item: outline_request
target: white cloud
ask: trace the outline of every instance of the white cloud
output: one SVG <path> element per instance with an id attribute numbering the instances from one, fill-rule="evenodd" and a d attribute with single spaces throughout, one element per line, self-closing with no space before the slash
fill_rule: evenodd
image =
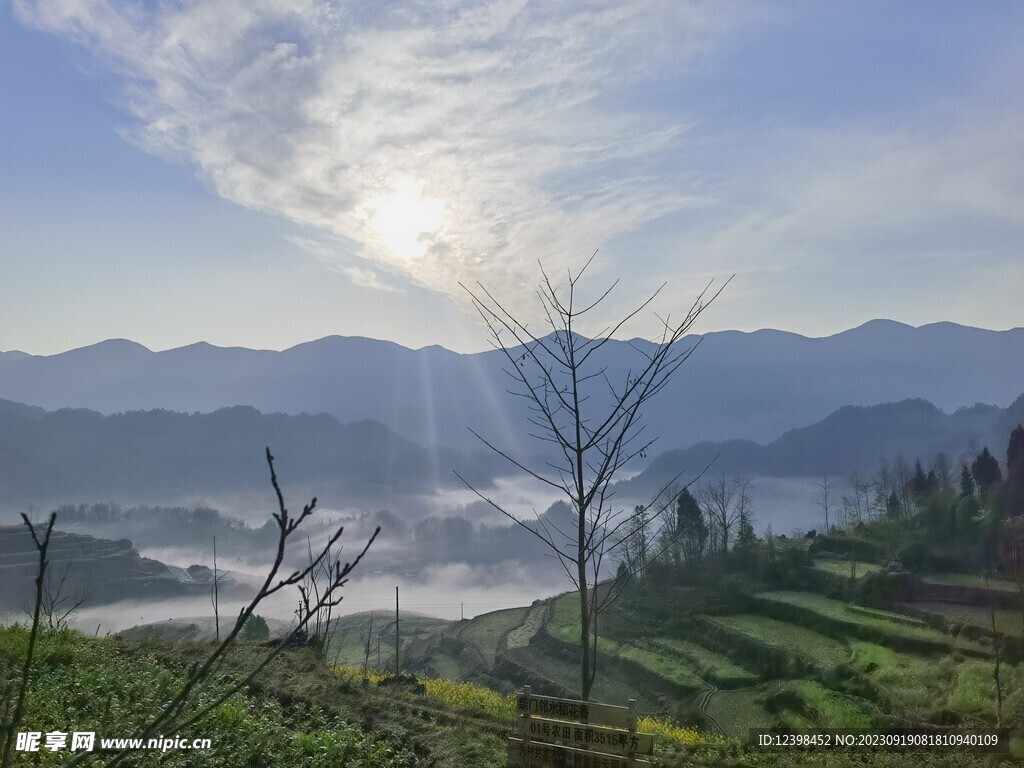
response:
<path id="1" fill-rule="evenodd" d="M 978 301 L 978 295 L 1001 296 L 1016 279 L 1020 237 L 1024 234 L 1024 156 L 1020 151 L 1024 120 L 1013 108 L 964 109 L 945 120 L 921 114 L 899 126 L 847 125 L 841 130 L 779 130 L 759 136 L 756 161 L 749 156 L 722 165 L 716 203 L 701 211 L 709 214 L 670 235 L 670 242 L 688 258 L 666 266 L 663 272 L 674 285 L 735 272 L 737 276 L 712 313 L 724 326 L 753 329 L 769 325 L 818 334 L 823 328 L 835 332 L 880 315 L 918 324 L 946 319 L 992 327 L 1020 325 L 1008 303 Z M 757 166 L 771 163 L 770 173 Z"/>
<path id="2" fill-rule="evenodd" d="M 621 169 L 678 143 L 687 126 L 613 109 L 609 104 L 630 85 L 688 65 L 730 30 L 732 13 L 724 4 L 660 0 L 530 3 L 520 0 L 341 4 L 330 0 L 212 0 L 143 4 L 115 0 L 13 0 L 21 21 L 78 42 L 126 79 L 125 103 L 136 122 L 125 133 L 147 151 L 191 162 L 216 193 L 243 206 L 275 214 L 352 245 L 353 256 L 426 287 L 461 296 L 457 282 L 480 280 L 528 300 L 539 257 L 556 270 L 580 261 L 611 236 L 699 200 L 674 181 Z M 348 257 L 338 265 L 356 283 L 389 290 L 374 271 Z"/>
<path id="3" fill-rule="evenodd" d="M 906 128 L 886 131 L 868 128 L 787 136 L 790 145 L 778 155 L 778 172 L 758 177 L 742 192 L 733 191 L 733 214 L 700 231 L 707 262 L 742 271 L 780 271 L 839 263 L 850 259 L 946 257 L 951 253 L 996 255 L 1005 251 L 1007 230 L 1019 233 L 1024 224 L 1024 159 L 1019 152 L 1023 124 L 1019 116 L 1002 115 L 997 118 L 967 120 L 930 130 Z M 745 196 L 757 204 L 743 211 L 737 203 Z"/>
<path id="4" fill-rule="evenodd" d="M 379 276 L 372 270 L 359 267 L 344 267 L 340 269 L 350 280 L 355 285 L 366 288 L 388 292 L 401 293 L 402 291 L 395 286 L 382 282 Z"/>
<path id="5" fill-rule="evenodd" d="M 318 239 L 296 236 L 287 236 L 288 241 L 312 255 L 327 268 L 345 275 L 356 286 L 394 293 L 405 293 L 401 288 L 383 280 L 377 271 L 362 266 L 346 265 L 346 247 L 344 243 L 336 240 L 332 242 L 322 238 Z"/>

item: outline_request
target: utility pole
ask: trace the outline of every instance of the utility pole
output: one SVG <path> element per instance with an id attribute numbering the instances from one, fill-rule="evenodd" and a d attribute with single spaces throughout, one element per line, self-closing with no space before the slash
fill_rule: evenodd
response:
<path id="1" fill-rule="evenodd" d="M 464 601 L 460 601 L 460 620 L 464 620 Z"/>
<path id="2" fill-rule="evenodd" d="M 215 615 L 215 631 L 216 641 L 220 643 L 219 620 L 219 605 L 218 582 L 217 556 L 216 547 L 216 536 L 213 536 L 213 560 L 214 568 L 213 591 L 213 604 Z"/>
<path id="3" fill-rule="evenodd" d="M 368 684 L 368 662 L 371 649 L 371 644 L 373 621 L 374 615 L 372 610 L 370 616 L 368 632 L 366 640 L 363 673 L 363 685 L 365 688 Z M 378 636 L 378 650 L 379 648 L 379 634 Z M 379 657 L 378 659 L 378 670 L 379 668 Z"/>
<path id="4" fill-rule="evenodd" d="M 395 670 L 396 678 L 399 674 L 400 665 L 399 658 L 399 644 L 400 640 L 399 627 L 399 588 L 396 584 L 396 636 L 395 640 L 396 656 L 396 672 Z"/>

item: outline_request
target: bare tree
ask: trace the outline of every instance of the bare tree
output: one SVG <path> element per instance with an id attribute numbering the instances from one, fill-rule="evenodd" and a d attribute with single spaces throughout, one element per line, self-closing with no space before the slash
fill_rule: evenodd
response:
<path id="1" fill-rule="evenodd" d="M 51 513 L 44 533 L 41 539 L 27 515 L 23 513 L 22 518 L 30 533 L 38 554 L 38 567 L 35 583 L 35 596 L 32 614 L 32 621 L 26 655 L 17 688 L 18 692 L 12 713 L 10 706 L 10 698 L 5 695 L 2 710 L 3 722 L 7 726 L 0 763 L 1 768 L 9 768 L 12 748 L 15 743 L 17 728 L 24 713 L 25 700 L 31 677 L 31 671 L 35 648 L 38 636 L 43 602 L 45 580 L 49 563 L 47 556 L 51 535 L 56 519 L 56 513 Z"/>
<path id="2" fill-rule="evenodd" d="M 873 506 L 877 518 L 884 518 L 888 511 L 888 500 L 892 491 L 893 480 L 892 471 L 887 457 L 881 456 L 879 459 L 879 468 L 873 483 L 874 491 Z"/>
<path id="3" fill-rule="evenodd" d="M 748 490 L 751 482 L 749 478 L 731 477 L 721 474 L 714 480 L 703 486 L 697 494 L 698 503 L 707 518 L 711 530 L 712 550 L 717 549 L 724 557 L 728 552 L 731 534 L 738 523 L 742 514 L 749 508 L 750 500 Z"/>
<path id="4" fill-rule="evenodd" d="M 902 454 L 897 454 L 894 461 L 894 469 L 896 488 L 900 501 L 901 514 L 904 521 L 909 517 L 916 507 L 911 488 L 912 469 Z"/>
<path id="5" fill-rule="evenodd" d="M 591 339 L 579 334 L 580 327 L 618 284 L 617 280 L 594 300 L 581 303 L 578 286 L 594 256 L 575 275 L 570 271 L 564 285 L 553 284 L 542 266 L 537 295 L 546 323 L 547 334 L 536 334 L 483 285 L 466 289 L 489 330 L 493 346 L 503 353 L 508 364 L 504 369 L 511 382 L 510 394 L 524 400 L 529 410 L 530 435 L 546 447 L 550 456 L 530 465 L 474 432 L 484 445 L 539 482 L 564 494 L 573 513 L 572 531 L 538 515 L 534 524 L 521 521 L 458 475 L 466 485 L 491 506 L 531 532 L 551 550 L 579 594 L 581 697 L 588 700 L 596 671 L 596 617 L 618 594 L 619 579 L 609 588 L 597 590 L 604 558 L 610 555 L 621 529 L 630 522 L 630 514 L 612 504 L 612 484 L 619 470 L 633 458 L 646 456 L 655 440 L 643 436 L 642 407 L 660 392 L 697 346 L 680 343 L 704 309 L 717 297 L 722 289 L 709 297 L 710 285 L 701 292 L 682 319 L 661 318 L 661 337 L 652 344 L 632 344 L 638 364 L 620 381 L 612 381 L 599 353 L 625 324 L 650 305 L 661 289 Z"/>
<path id="6" fill-rule="evenodd" d="M 985 589 L 989 596 L 989 606 L 994 660 L 993 673 L 996 695 L 996 727 L 1002 727 L 1002 689 L 1001 666 L 1001 644 L 999 635 L 996 627 L 995 602 L 989 587 L 989 574 L 987 570 L 983 574 Z"/>
<path id="7" fill-rule="evenodd" d="M 636 505 L 620 539 L 616 542 L 616 546 L 620 548 L 622 559 L 630 573 L 637 578 L 640 583 L 644 583 L 651 548 L 650 543 L 651 538 L 649 529 L 651 522 L 650 514 L 645 505 Z M 666 546 L 671 548 L 671 544 L 666 540 Z M 665 524 L 663 522 L 662 527 L 664 531 Z"/>
<path id="8" fill-rule="evenodd" d="M 307 627 L 307 636 L 317 656 L 326 656 L 337 629 L 337 621 L 333 619 L 333 606 L 329 603 L 321 606 L 321 595 L 329 585 L 335 568 L 340 566 L 341 558 L 341 548 L 336 551 L 329 542 L 318 563 L 312 546 L 310 538 L 307 534 L 307 572 L 298 588 L 300 596 L 296 613 L 299 622 Z"/>
<path id="9" fill-rule="evenodd" d="M 850 475 L 848 483 L 853 494 L 852 513 L 852 521 L 855 525 L 868 518 L 870 511 L 870 499 L 872 484 L 871 478 L 856 471 Z"/>
<path id="10" fill-rule="evenodd" d="M 80 585 L 76 585 L 71 576 L 72 561 L 66 560 L 57 565 L 53 564 L 48 565 L 44 578 L 41 596 L 40 621 L 49 629 L 62 629 L 68 626 L 73 615 L 87 602 L 89 595 L 86 589 Z M 30 620 L 34 617 L 34 604 L 32 608 L 25 608 L 24 612 Z"/>
<path id="11" fill-rule="evenodd" d="M 314 511 L 317 501 L 315 497 L 294 518 L 286 507 L 274 466 L 274 459 L 268 447 L 266 457 L 278 508 L 272 517 L 278 528 L 278 538 L 273 561 L 263 583 L 248 604 L 241 609 L 231 630 L 202 662 L 194 665 L 180 690 L 163 705 L 160 712 L 137 732 L 133 738 L 138 744 L 159 733 L 182 732 L 203 719 L 236 693 L 250 685 L 270 662 L 291 645 L 291 640 L 304 632 L 312 616 L 330 606 L 337 606 L 343 598 L 342 591 L 351 573 L 358 565 L 380 532 L 378 526 L 353 560 L 342 565 L 336 559 L 330 578 L 318 595 L 309 597 L 305 614 L 282 640 L 242 679 L 226 684 L 221 683 L 222 676 L 216 674 L 246 622 L 265 599 L 283 591 L 301 587 L 304 579 L 325 560 L 344 532 L 344 527 L 339 527 L 331 533 L 326 544 L 306 567 L 283 576 L 281 571 L 289 544 L 298 529 Z M 109 758 L 104 764 L 108 768 L 124 763 L 136 751 L 137 747 L 126 747 Z M 206 704 L 190 709 L 190 704 L 203 689 L 211 693 Z M 81 752 L 68 762 L 68 766 L 77 765 L 91 755 Z M 40 557 L 45 560 L 45 540 Z"/>
<path id="12" fill-rule="evenodd" d="M 935 472 L 939 487 L 942 492 L 947 493 L 952 489 L 953 477 L 953 472 L 952 465 L 948 457 L 945 453 L 940 451 L 933 460 L 931 467 Z"/>
<path id="13" fill-rule="evenodd" d="M 1024 537 L 1022 537 L 1019 528 L 1015 528 L 1012 534 L 1012 538 L 1010 542 L 1010 558 L 1013 577 L 1018 592 L 1022 623 L 1022 632 L 1024 632 Z"/>
<path id="14" fill-rule="evenodd" d="M 818 485 L 818 491 L 817 506 L 822 510 L 824 518 L 824 527 L 825 535 L 830 535 L 830 522 L 829 513 L 833 506 L 832 500 L 830 494 L 833 484 L 832 480 L 826 471 L 824 474 L 821 481 Z"/>
<path id="15" fill-rule="evenodd" d="M 216 543 L 216 536 L 212 536 L 213 556 L 213 579 L 211 587 L 211 599 L 214 611 L 215 625 L 215 641 L 219 643 L 220 639 L 219 604 L 219 582 L 220 578 L 218 570 Z"/>
<path id="16" fill-rule="evenodd" d="M 660 514 L 661 520 L 661 528 L 659 540 L 664 550 L 664 556 L 671 565 L 675 572 L 680 572 L 682 564 L 682 540 L 679 516 L 676 509 L 676 504 L 670 503 L 664 507 Z M 668 494 L 671 499 L 676 499 L 680 492 L 674 487 L 668 490 Z"/>

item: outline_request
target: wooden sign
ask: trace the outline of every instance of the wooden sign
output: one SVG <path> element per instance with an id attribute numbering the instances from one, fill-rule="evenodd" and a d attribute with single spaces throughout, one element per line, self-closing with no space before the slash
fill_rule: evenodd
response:
<path id="1" fill-rule="evenodd" d="M 632 753 L 648 755 L 653 754 L 654 740 L 653 735 L 596 725 L 528 717 L 519 719 L 519 735 L 528 740 L 560 743 L 583 749 L 595 749 L 603 752 L 623 755 Z"/>
<path id="2" fill-rule="evenodd" d="M 529 686 L 517 695 L 518 736 L 509 736 L 508 749 L 509 764 L 529 768 L 650 768 L 650 762 L 635 756 L 654 754 L 654 735 L 637 732 L 636 702 L 631 699 L 627 707 L 542 696 L 531 695 Z"/>
<path id="3" fill-rule="evenodd" d="M 631 763 L 628 757 L 572 748 L 566 746 L 524 741 L 513 737 L 509 739 L 507 754 L 510 765 L 557 768 L 650 768 L 651 764 L 648 760 L 634 759 Z"/>
<path id="4" fill-rule="evenodd" d="M 635 728 L 635 722 L 629 708 L 620 706 L 535 695 L 517 694 L 517 710 L 520 715 L 531 715 L 562 720 L 576 721 L 599 724 L 624 729 Z"/>

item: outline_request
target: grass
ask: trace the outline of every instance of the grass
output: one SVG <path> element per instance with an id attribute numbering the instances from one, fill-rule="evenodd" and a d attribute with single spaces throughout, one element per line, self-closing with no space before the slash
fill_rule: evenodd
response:
<path id="1" fill-rule="evenodd" d="M 740 614 L 725 616 L 717 616 L 709 619 L 714 623 L 762 642 L 808 660 L 822 669 L 827 669 L 845 662 L 849 656 L 849 650 L 845 644 L 800 626 L 754 614 Z"/>
<path id="2" fill-rule="evenodd" d="M 483 686 L 444 679 L 419 678 L 419 682 L 424 686 L 426 696 L 455 710 L 474 712 L 483 712 L 494 718 L 511 722 L 517 715 L 515 693 L 503 696 Z M 638 730 L 681 745 L 689 745 L 719 741 L 718 737 L 695 729 L 682 726 L 670 718 L 650 716 L 638 717 Z M 339 678 L 357 683 L 362 679 L 362 667 L 343 666 L 332 669 Z M 386 681 L 390 674 L 376 670 L 368 670 L 368 677 L 373 685 Z"/>
<path id="3" fill-rule="evenodd" d="M 989 608 L 982 606 L 955 604 L 939 602 L 906 603 L 909 608 L 940 616 L 949 623 L 970 625 L 987 630 L 991 630 L 991 617 Z M 1018 637 L 1024 636 L 1024 629 L 1020 610 L 996 609 L 995 614 L 997 632 Z"/>
<path id="4" fill-rule="evenodd" d="M 363 664 L 367 637 L 371 633 L 370 654 L 371 663 L 376 662 L 377 638 L 381 639 L 382 654 L 390 653 L 393 661 L 394 613 L 374 612 L 371 625 L 370 611 L 343 616 L 331 622 L 334 630 L 326 657 L 340 664 Z M 451 625 L 449 621 L 402 611 L 400 617 L 402 645 L 422 639 Z"/>
<path id="5" fill-rule="evenodd" d="M 980 589 L 985 589 L 986 585 L 983 577 L 974 574 L 960 573 L 943 573 L 939 574 L 930 574 L 922 577 L 922 581 L 930 584 L 965 587 Z M 998 579 L 988 579 L 988 589 L 996 591 L 1017 592 L 1017 586 L 1012 580 Z"/>
<path id="6" fill-rule="evenodd" d="M 954 683 L 947 700 L 947 707 L 963 714 L 976 717 L 989 714 L 994 714 L 996 695 L 992 663 L 972 660 L 957 665 Z"/>
<path id="7" fill-rule="evenodd" d="M 545 628 L 551 636 L 571 645 L 580 646 L 580 604 L 574 594 L 570 593 L 555 599 L 550 619 Z M 612 656 L 617 654 L 621 647 L 619 643 L 599 633 L 597 640 L 597 650 Z"/>
<path id="8" fill-rule="evenodd" d="M 814 561 L 814 568 L 834 575 L 846 578 L 850 578 L 850 561 L 823 559 L 819 558 Z M 872 573 L 882 570 L 884 567 L 877 564 L 864 561 L 855 561 L 856 569 L 856 578 L 859 580 Z"/>
<path id="9" fill-rule="evenodd" d="M 850 697 L 835 692 L 824 687 L 817 682 L 809 680 L 798 680 L 787 683 L 788 687 L 805 702 L 810 718 L 818 727 L 827 728 L 870 729 L 873 724 L 872 717 Z"/>
<path id="10" fill-rule="evenodd" d="M 757 679 L 757 675 L 739 666 L 723 655 L 691 642 L 661 637 L 650 640 L 653 646 L 679 655 L 688 661 L 691 666 L 703 677 L 712 679 L 719 682 L 753 683 Z"/>
<path id="11" fill-rule="evenodd" d="M 487 667 L 493 666 L 500 641 L 509 632 L 520 626 L 525 618 L 529 609 L 521 607 L 488 613 L 474 621 L 469 622 L 459 635 L 462 640 L 476 650 L 481 657 Z"/>
<path id="12" fill-rule="evenodd" d="M 166 664 L 153 651 L 157 642 L 128 645 L 114 638 L 90 638 L 70 630 L 41 632 L 39 639 L 39 655 L 30 684 L 26 710 L 18 730 L 42 732 L 94 731 L 98 738 L 130 737 L 150 721 L 181 686 L 185 675 L 173 665 Z M 236 693 L 180 737 L 212 739 L 212 749 L 188 752 L 193 768 L 216 768 L 239 765 L 343 764 L 363 768 L 410 768 L 417 764 L 417 757 L 402 744 L 375 735 L 314 705 L 284 706 L 278 699 L 262 692 Z M 28 629 L 17 626 L 0 629 L 0 679 L 13 679 L 27 644 Z M 192 700 L 193 711 L 219 694 L 230 678 L 220 677 L 197 689 Z M 32 756 L 36 765 L 57 765 L 68 760 L 69 751 L 43 751 Z M 139 752 L 132 756 L 131 765 L 148 767 L 162 764 L 160 752 Z M 208 643 L 192 647 L 192 658 L 201 658 L 210 650 Z"/>
<path id="13" fill-rule="evenodd" d="M 977 643 L 953 637 L 928 626 L 918 618 L 856 606 L 815 593 L 794 591 L 759 592 L 756 597 L 772 602 L 788 605 L 810 611 L 832 620 L 866 627 L 893 636 L 904 637 L 936 644 L 950 646 L 969 647 L 975 650 L 984 650 Z"/>
<path id="14" fill-rule="evenodd" d="M 770 714 L 759 700 L 759 691 L 753 689 L 736 691 L 719 691 L 712 696 L 707 705 L 707 713 L 720 724 L 728 737 L 745 741 L 751 728 L 767 728 L 775 723 L 776 718 Z"/>
<path id="15" fill-rule="evenodd" d="M 698 690 L 704 687 L 704 683 L 690 667 L 689 659 L 681 659 L 673 654 L 669 656 L 658 649 L 652 649 L 599 636 L 597 640 L 597 647 L 600 652 L 609 656 L 638 664 L 672 684 Z M 579 639 L 579 619 L 576 602 L 563 597 L 556 600 L 551 620 L 547 627 L 550 634 L 567 644 L 576 645 Z"/>
<path id="16" fill-rule="evenodd" d="M 699 677 L 687 666 L 685 661 L 681 662 L 679 658 L 650 650 L 633 646 L 621 646 L 617 657 L 639 664 L 656 674 L 660 677 L 677 685 L 698 690 L 705 688 L 704 681 Z"/>
<path id="17" fill-rule="evenodd" d="M 940 665 L 935 659 L 896 651 L 878 644 L 861 641 L 851 641 L 853 655 L 851 665 L 855 670 L 867 676 L 885 698 L 890 710 L 900 714 L 923 718 L 945 700 L 950 681 L 949 666 Z"/>

